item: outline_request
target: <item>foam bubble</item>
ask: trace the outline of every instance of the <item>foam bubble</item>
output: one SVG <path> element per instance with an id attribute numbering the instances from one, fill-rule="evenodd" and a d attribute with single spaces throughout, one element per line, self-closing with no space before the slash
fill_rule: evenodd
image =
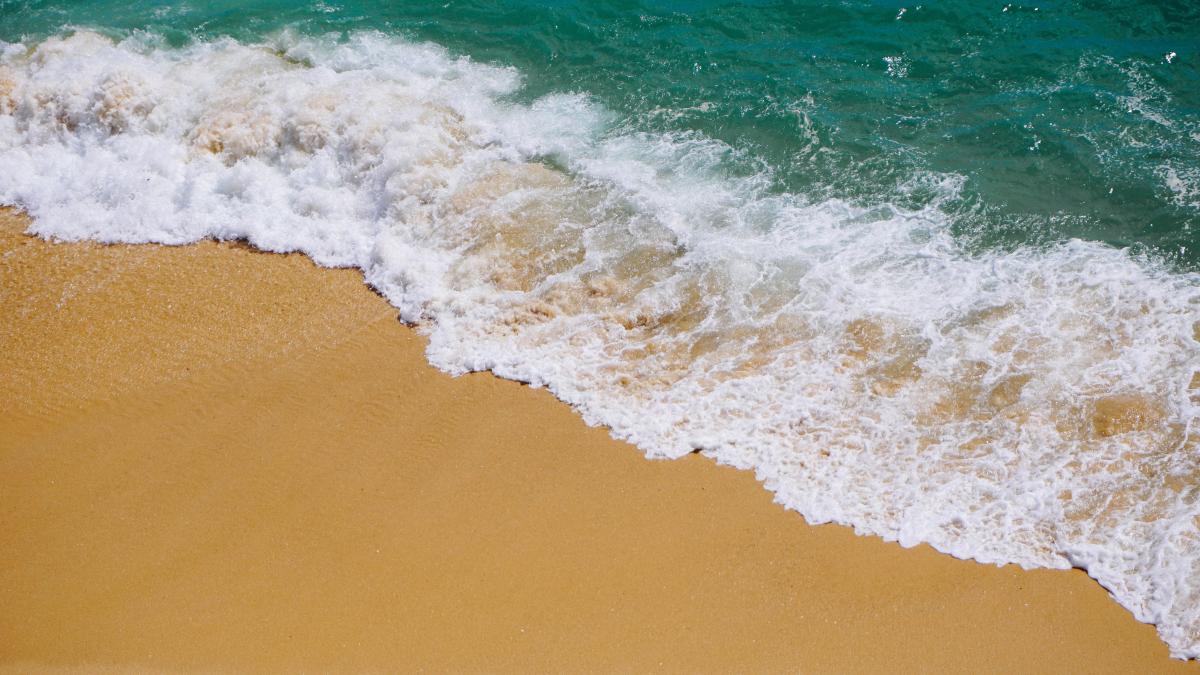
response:
<path id="1" fill-rule="evenodd" d="M 1035 249 L 969 254 L 953 237 L 937 201 L 921 209 L 806 199 L 773 191 L 770 169 L 701 134 L 642 134 L 581 94 L 554 94 L 526 106 L 510 102 L 520 74 L 367 32 L 339 41 L 282 34 L 263 46 L 221 40 L 172 50 L 143 35 L 118 44 L 84 31 L 29 46 L 2 45 L 0 63 L 0 201 L 28 209 L 37 235 L 119 242 L 185 243 L 206 237 L 241 238 L 270 251 L 303 251 L 325 266 L 354 266 L 430 338 L 430 361 L 454 374 L 481 369 L 544 387 L 653 457 L 677 457 L 695 450 L 755 473 L 782 503 L 814 522 L 836 522 L 907 545 L 926 542 L 947 553 L 986 562 L 1085 569 L 1141 620 L 1155 623 L 1176 657 L 1200 657 L 1200 461 L 1196 433 L 1200 279 L 1100 244 L 1073 240 Z M 910 187 L 952 199 L 962 182 L 958 176 L 922 175 Z M 1165 174 L 1176 195 L 1190 200 L 1191 176 Z"/>

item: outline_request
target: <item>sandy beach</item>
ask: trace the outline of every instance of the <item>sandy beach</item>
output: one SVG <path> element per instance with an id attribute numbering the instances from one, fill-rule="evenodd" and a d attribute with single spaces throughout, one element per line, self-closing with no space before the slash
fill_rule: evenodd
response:
<path id="1" fill-rule="evenodd" d="M 655 671 L 971 670 L 978 671 L 1200 672 L 1198 664 L 1171 660 L 1152 627 L 1138 622 L 1082 572 L 998 568 L 862 537 L 838 525 L 813 527 L 776 504 L 752 476 L 694 455 L 676 462 L 646 461 L 636 449 L 590 427 L 546 392 L 481 373 L 453 379 L 425 364 L 423 338 L 351 270 L 320 269 L 303 256 L 262 254 L 242 245 L 207 243 L 184 247 L 49 243 L 23 234 L 24 217 L 3 210 L 0 220 L 0 620 L 0 669 L 6 672 Z"/>

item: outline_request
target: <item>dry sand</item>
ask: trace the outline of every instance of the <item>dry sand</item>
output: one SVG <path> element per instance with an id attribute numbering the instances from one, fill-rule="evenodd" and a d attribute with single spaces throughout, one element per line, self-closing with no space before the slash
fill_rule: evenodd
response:
<path id="1" fill-rule="evenodd" d="M 350 270 L 320 270 L 302 256 L 267 255 L 236 245 L 208 243 L 179 248 L 52 244 L 22 234 L 23 218 L 0 212 L 0 671 L 105 671 L 690 670 L 886 670 L 907 669 L 1200 672 L 1197 664 L 1172 661 L 1151 627 L 1137 622 L 1084 573 L 997 568 L 953 559 L 924 547 L 908 550 L 834 526 L 813 527 L 775 504 L 752 476 L 697 457 L 656 463 L 583 422 L 548 393 L 482 374 L 452 379 L 424 363 L 424 340 Z"/>

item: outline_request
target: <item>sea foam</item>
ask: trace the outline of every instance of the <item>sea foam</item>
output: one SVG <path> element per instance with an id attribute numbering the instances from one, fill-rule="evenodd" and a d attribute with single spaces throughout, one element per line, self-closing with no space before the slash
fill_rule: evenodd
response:
<path id="1" fill-rule="evenodd" d="M 515 103 L 520 73 L 370 32 L 340 40 L 282 35 L 261 46 L 220 39 L 172 49 L 143 34 L 117 43 L 88 31 L 31 44 L 0 44 L 0 201 L 27 209 L 38 235 L 69 239 L 180 244 L 204 238 L 243 239 L 267 251 L 303 251 L 325 266 L 353 266 L 429 337 L 429 360 L 451 373 L 484 370 L 544 387 L 652 457 L 671 458 L 698 450 L 721 462 L 753 471 L 780 502 L 814 523 L 835 522 L 909 546 L 925 541 L 943 552 L 984 562 L 1085 569 L 1141 620 L 1154 623 L 1176 657 L 1200 657 L 1200 454 L 1197 450 L 1200 278 L 1105 245 L 1075 240 L 1044 247 L 972 253 L 956 240 L 937 201 L 917 211 L 888 202 L 815 201 L 773 190 L 770 169 L 731 172 L 735 150 L 701 134 L 640 132 L 582 94 L 553 94 L 529 104 Z M 926 174 L 919 187 L 952 199 L 962 183 L 955 175 Z"/>

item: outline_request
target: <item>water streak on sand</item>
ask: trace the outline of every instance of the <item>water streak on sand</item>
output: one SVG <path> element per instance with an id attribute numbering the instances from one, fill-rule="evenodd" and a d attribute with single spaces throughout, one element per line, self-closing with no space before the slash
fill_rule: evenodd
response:
<path id="1" fill-rule="evenodd" d="M 1101 244 L 1072 240 L 1046 247 L 970 253 L 955 239 L 937 199 L 919 210 L 886 202 L 862 204 L 771 191 L 770 169 L 750 174 L 726 171 L 733 148 L 701 134 L 640 132 L 582 94 L 551 94 L 525 106 L 508 99 L 522 82 L 517 71 L 450 57 L 443 50 L 363 31 L 342 42 L 283 34 L 260 46 L 225 39 L 173 49 L 144 34 L 120 42 L 84 32 L 31 45 L 2 45 L 0 82 L 0 201 L 28 209 L 38 234 L 69 239 L 180 244 L 206 238 L 243 238 L 266 251 L 303 251 L 325 266 L 353 266 L 430 337 L 429 360 L 452 373 L 483 370 L 544 387 L 653 457 L 677 457 L 697 449 L 727 464 L 754 470 L 779 501 L 816 523 L 833 521 L 910 546 L 924 541 L 947 553 L 988 562 L 1085 569 L 1141 620 L 1155 623 L 1176 657 L 1200 657 L 1200 455 L 1195 428 L 1200 364 L 1200 278 Z M 958 176 L 928 173 L 907 186 L 953 199 L 962 185 Z"/>

